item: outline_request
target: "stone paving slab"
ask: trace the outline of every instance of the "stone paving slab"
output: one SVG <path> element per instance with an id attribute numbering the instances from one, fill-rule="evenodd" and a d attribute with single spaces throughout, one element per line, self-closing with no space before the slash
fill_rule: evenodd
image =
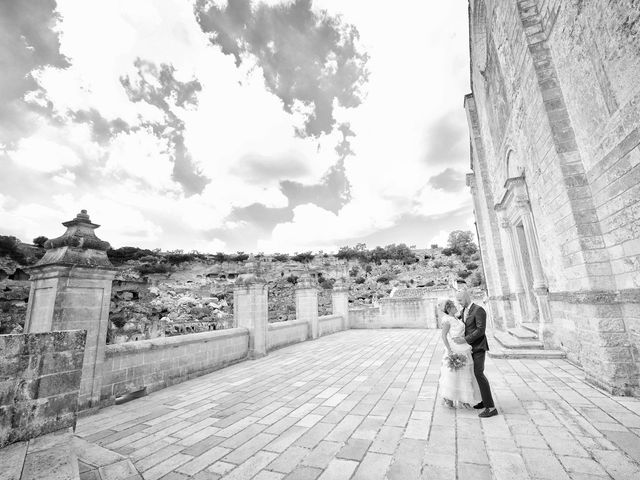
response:
<path id="1" fill-rule="evenodd" d="M 474 410 L 450 410 L 438 399 L 438 381 L 443 350 L 438 330 L 349 330 L 274 351 L 264 358 L 243 362 L 120 405 L 109 407 L 78 421 L 77 436 L 130 458 L 143 479 L 323 479 L 531 479 L 640 479 L 640 399 L 610 396 L 584 381 L 583 371 L 562 359 L 487 359 L 486 369 L 501 416 L 480 420 Z"/>

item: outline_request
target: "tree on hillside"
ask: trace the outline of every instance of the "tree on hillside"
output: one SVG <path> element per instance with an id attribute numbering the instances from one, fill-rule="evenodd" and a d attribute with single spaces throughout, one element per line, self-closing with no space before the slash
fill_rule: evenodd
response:
<path id="1" fill-rule="evenodd" d="M 277 262 L 288 262 L 290 258 L 288 254 L 275 253 L 273 256 L 273 260 Z"/>
<path id="2" fill-rule="evenodd" d="M 243 262 L 249 259 L 249 255 L 242 251 L 238 251 L 235 255 L 231 255 L 230 261 L 240 262 Z"/>
<path id="3" fill-rule="evenodd" d="M 8 257 L 20 264 L 26 264 L 27 261 L 24 255 L 18 248 L 19 242 L 16 237 L 10 236 L 0 236 L 0 256 Z"/>
<path id="4" fill-rule="evenodd" d="M 44 248 L 44 243 L 49 239 L 45 236 L 39 236 L 33 239 L 33 244 L 38 246 L 42 248 Z"/>
<path id="5" fill-rule="evenodd" d="M 130 260 L 135 260 L 139 259 L 144 256 L 154 255 L 153 251 L 146 249 L 141 249 L 137 247 L 126 246 L 115 249 L 111 249 L 107 250 L 107 254 L 109 259 L 115 264 L 121 264 L 126 262 Z"/>
<path id="6" fill-rule="evenodd" d="M 461 255 L 472 255 L 478 251 L 477 247 L 473 239 L 473 234 L 469 231 L 456 230 L 450 233 L 448 240 L 448 245 L 452 252 Z"/>
<path id="7" fill-rule="evenodd" d="M 312 261 L 315 257 L 315 255 L 310 251 L 307 252 L 297 253 L 290 259 L 296 262 L 304 263 L 308 263 Z"/>
<path id="8" fill-rule="evenodd" d="M 227 254 L 223 252 L 217 252 L 213 257 L 214 261 L 221 263 L 228 261 L 230 256 Z"/>

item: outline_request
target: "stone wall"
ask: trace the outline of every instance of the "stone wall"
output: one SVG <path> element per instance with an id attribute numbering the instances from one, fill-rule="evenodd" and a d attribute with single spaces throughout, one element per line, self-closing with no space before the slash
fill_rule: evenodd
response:
<path id="1" fill-rule="evenodd" d="M 344 330 L 344 319 L 342 315 L 325 315 L 319 317 L 319 335 L 322 336 Z"/>
<path id="2" fill-rule="evenodd" d="M 473 175 L 469 177 L 489 293 L 489 308 L 500 321 L 497 326 L 508 327 L 520 322 L 536 322 L 545 345 L 563 348 L 570 358 L 584 366 L 593 382 L 618 393 L 639 394 L 640 346 L 638 303 L 640 292 L 640 84 L 640 13 L 636 0 L 602 2 L 595 0 L 568 2 L 557 0 L 470 0 L 471 92 L 465 99 L 471 139 Z M 525 186 L 518 190 L 507 179 L 517 179 Z"/>
<path id="3" fill-rule="evenodd" d="M 380 308 L 375 306 L 359 306 L 361 307 L 349 308 L 349 317 L 351 328 L 357 329 L 360 328 L 377 328 L 373 325 L 379 322 Z"/>
<path id="4" fill-rule="evenodd" d="M 147 393 L 214 371 L 246 358 L 249 346 L 249 332 L 242 327 L 223 330 L 110 345 L 106 346 L 100 402 L 102 406 L 112 403 L 120 396 L 145 389 Z"/>
<path id="5" fill-rule="evenodd" d="M 25 440 L 71 426 L 75 427 L 77 403 L 82 371 L 86 334 L 84 330 L 39 333 L 0 335 L 0 448 L 10 443 Z"/>
<path id="6" fill-rule="evenodd" d="M 436 307 L 437 303 L 435 299 L 425 298 L 385 298 L 380 300 L 379 307 L 362 307 L 349 310 L 351 328 L 437 328 L 437 316 Z"/>
<path id="7" fill-rule="evenodd" d="M 293 320 L 291 321 L 285 321 L 274 323 L 270 323 L 268 326 L 267 339 L 267 350 L 273 350 L 288 345 L 301 342 L 306 341 L 309 335 L 309 329 L 308 322 L 304 320 Z"/>

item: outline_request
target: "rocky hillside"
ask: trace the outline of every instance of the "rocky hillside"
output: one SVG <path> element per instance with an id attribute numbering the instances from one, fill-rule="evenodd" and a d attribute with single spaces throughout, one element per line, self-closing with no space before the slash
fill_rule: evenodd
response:
<path id="1" fill-rule="evenodd" d="M 298 277 L 306 270 L 319 284 L 319 315 L 331 313 L 331 290 L 336 278 L 344 278 L 350 287 L 350 304 L 369 304 L 389 295 L 393 288 L 446 285 L 457 280 L 476 286 L 482 283 L 479 254 L 448 249 L 436 248 L 418 250 L 396 245 L 369 250 L 361 244 L 354 248 L 344 248 L 334 255 L 308 252 L 291 256 L 282 254 L 250 256 L 241 252 L 234 255 L 152 251 L 129 247 L 109 251 L 109 256 L 118 271 L 113 284 L 108 342 L 115 343 L 230 327 L 232 321 L 233 287 L 238 275 L 247 270 L 249 264 L 258 267 L 269 286 L 269 321 L 275 322 L 295 319 L 294 287 Z M 20 332 L 24 322 L 29 290 L 28 276 L 22 269 L 41 257 L 44 251 L 36 246 L 16 242 L 14 247 L 0 252 L 0 333 Z"/>

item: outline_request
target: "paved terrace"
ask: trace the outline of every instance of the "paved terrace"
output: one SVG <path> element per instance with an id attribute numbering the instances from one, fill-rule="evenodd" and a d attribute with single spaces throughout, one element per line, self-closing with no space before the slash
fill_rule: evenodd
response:
<path id="1" fill-rule="evenodd" d="M 90 442 L 130 457 L 139 474 L 123 468 L 119 478 L 172 479 L 233 479 L 238 480 L 319 479 L 508 479 L 640 479 L 640 400 L 621 397 L 613 397 L 584 382 L 582 371 L 563 360 L 487 360 L 487 371 L 501 415 L 481 421 L 475 411 L 447 409 L 437 398 L 440 361 L 443 349 L 437 330 L 350 330 L 278 350 L 261 359 L 241 363 L 80 419 L 77 434 Z M 97 471 L 81 463 L 82 478 L 98 478 Z M 102 470 L 103 477 L 117 478 L 116 470 Z"/>

